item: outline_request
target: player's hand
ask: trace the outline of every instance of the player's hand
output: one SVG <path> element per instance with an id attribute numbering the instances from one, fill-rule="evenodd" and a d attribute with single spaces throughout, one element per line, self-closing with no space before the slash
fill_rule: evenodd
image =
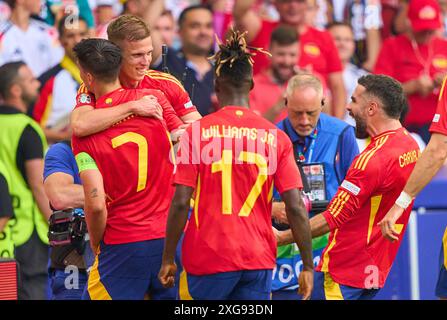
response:
<path id="1" fill-rule="evenodd" d="M 177 267 L 175 263 L 162 263 L 161 268 L 159 272 L 158 277 L 162 285 L 166 288 L 170 288 L 174 286 L 175 282 L 175 276 L 177 269 Z"/>
<path id="2" fill-rule="evenodd" d="M 145 117 L 153 117 L 158 119 L 161 120 L 163 119 L 163 110 L 158 101 L 156 97 L 152 95 L 147 95 L 138 100 L 133 102 L 132 108 L 132 112 L 137 115 Z"/>
<path id="3" fill-rule="evenodd" d="M 298 281 L 299 286 L 298 293 L 298 294 L 302 295 L 302 300 L 309 300 L 311 296 L 313 289 L 313 283 L 314 283 L 313 279 L 314 277 L 313 270 L 304 270 L 300 273 Z"/>
<path id="4" fill-rule="evenodd" d="M 396 241 L 400 238 L 398 238 L 399 234 L 394 228 L 396 222 L 405 210 L 399 206 L 395 204 L 393 206 L 388 212 L 385 216 L 377 225 L 380 226 L 382 234 L 386 239 L 392 242 Z"/>
<path id="5" fill-rule="evenodd" d="M 291 232 L 290 230 L 281 231 L 277 229 L 274 227 L 272 227 L 272 230 L 274 234 L 277 245 L 278 246 L 282 246 L 290 243 L 292 243 L 287 241 L 287 234 Z"/>
<path id="6" fill-rule="evenodd" d="M 180 126 L 176 129 L 171 132 L 171 140 L 174 144 L 175 143 L 179 141 L 181 136 L 182 136 L 186 129 L 190 124 L 186 123 Z"/>
<path id="7" fill-rule="evenodd" d="M 285 203 L 283 202 L 273 202 L 272 209 L 272 217 L 275 221 L 276 223 L 285 224 L 289 224 L 287 217 L 287 215 L 285 209 Z"/>

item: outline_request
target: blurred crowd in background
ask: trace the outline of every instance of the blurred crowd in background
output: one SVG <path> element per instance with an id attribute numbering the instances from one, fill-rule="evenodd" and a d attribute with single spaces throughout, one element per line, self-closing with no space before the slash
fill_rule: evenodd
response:
<path id="1" fill-rule="evenodd" d="M 143 18 L 151 28 L 154 47 L 151 68 L 170 72 L 179 79 L 191 97 L 198 110 L 203 116 L 216 110 L 217 106 L 213 88 L 212 64 L 207 58 L 213 54 L 219 39 L 225 39 L 226 33 L 231 27 L 247 31 L 247 41 L 250 46 L 262 48 L 271 53 L 271 57 L 259 54 L 254 57 L 254 88 L 251 94 L 251 108 L 275 123 L 286 117 L 284 91 L 288 80 L 299 72 L 311 72 L 321 78 L 325 88 L 325 112 L 352 123 L 345 109 L 359 77 L 370 72 L 390 75 L 401 82 L 408 96 L 409 106 L 404 125 L 427 142 L 429 138 L 428 127 L 434 115 L 438 93 L 447 71 L 446 13 L 447 1 L 438 0 L 201 0 L 0 0 L 0 65 L 8 62 L 22 60 L 28 65 L 41 85 L 30 101 L 29 114 L 42 126 L 48 141 L 52 143 L 70 138 L 69 115 L 73 107 L 80 80 L 71 48 L 82 39 L 89 37 L 107 37 L 107 24 L 120 14 L 133 14 Z M 161 44 L 166 44 L 169 49 L 162 63 Z"/>

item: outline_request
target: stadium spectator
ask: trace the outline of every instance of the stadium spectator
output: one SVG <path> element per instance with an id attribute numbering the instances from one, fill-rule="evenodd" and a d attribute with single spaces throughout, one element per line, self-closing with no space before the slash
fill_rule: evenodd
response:
<path id="1" fill-rule="evenodd" d="M 116 12 L 115 5 L 118 2 L 114 0 L 97 0 L 95 14 L 96 12 L 96 37 L 101 38 L 107 39 L 107 28 L 109 24 L 116 16 Z"/>
<path id="2" fill-rule="evenodd" d="M 0 258 L 14 258 L 14 243 L 12 237 L 12 229 L 8 222 L 13 217 L 14 213 L 11 195 L 9 191 L 9 185 L 11 185 L 10 174 L 9 172 L 1 160 L 0 161 Z"/>
<path id="3" fill-rule="evenodd" d="M 357 81 L 360 77 L 367 74 L 367 71 L 351 63 L 355 50 L 355 44 L 353 30 L 349 24 L 341 23 L 333 23 L 328 27 L 328 31 L 332 34 L 343 66 L 343 78 L 345 87 L 347 94 L 347 102 L 349 103 L 351 96 L 355 89 Z M 349 116 L 346 110 L 344 119 L 353 125 L 354 123 L 353 119 L 349 117 Z"/>
<path id="4" fill-rule="evenodd" d="M 14 207 L 13 238 L 16 248 L 15 257 L 20 265 L 20 278 L 19 299 L 45 299 L 48 279 L 47 267 L 48 259 L 48 226 L 47 222 L 51 212 L 42 181 L 44 163 L 43 158 L 47 145 L 46 140 L 41 128 L 33 119 L 26 115 L 28 106 L 36 100 L 38 93 L 39 83 L 28 66 L 22 62 L 11 62 L 0 67 L 0 94 L 4 101 L 4 105 L 0 107 L 0 159 L 5 165 L 10 175 L 10 192 L 21 206 Z"/>
<path id="5" fill-rule="evenodd" d="M 87 286 L 82 299 L 104 300 L 117 299 L 143 299 L 147 291 L 152 299 L 176 299 L 177 290 L 163 288 L 157 278 L 161 263 L 167 216 L 173 189 L 171 183 L 174 166 L 170 158 L 172 148 L 163 123 L 157 119 L 140 117 L 131 117 L 99 133 L 81 139 L 74 137 L 72 143 L 84 190 L 84 209 L 92 249 L 96 254 L 95 263 L 90 272 Z M 144 89 L 123 89 L 118 78 L 122 59 L 119 47 L 105 39 L 86 39 L 76 45 L 74 49 L 80 65 L 81 76 L 89 90 L 95 95 L 97 101 L 96 108 L 107 108 L 128 100 L 135 100 L 144 95 L 158 90 Z M 148 141 L 156 144 L 156 148 L 148 147 Z"/>
<path id="6" fill-rule="evenodd" d="M 295 29 L 287 26 L 279 26 L 272 32 L 271 37 L 269 50 L 271 55 L 271 63 L 268 69 L 261 72 L 254 76 L 254 87 L 250 94 L 250 108 L 268 120 L 276 123 L 284 119 L 287 115 L 287 111 L 285 107 L 285 90 L 289 79 L 297 73 L 309 73 L 299 68 L 296 64 L 299 53 L 299 37 Z M 324 79 L 320 77 L 323 83 Z"/>
<path id="7" fill-rule="evenodd" d="M 404 214 L 411 205 L 414 199 L 425 186 L 430 182 L 446 161 L 447 156 L 447 87 L 443 85 L 440 94 L 436 112 L 431 124 L 430 131 L 432 134 L 429 142 L 424 151 L 418 160 L 415 167 L 402 191 L 394 204 L 383 219 L 379 223 L 383 236 L 392 242 L 400 241 L 400 235 L 397 231 L 402 218 L 402 214 Z M 436 295 L 441 299 L 447 300 L 447 227 L 442 240 L 441 250 L 439 258 L 439 271 L 436 289 Z"/>
<path id="8" fill-rule="evenodd" d="M 271 200 L 270 191 L 275 183 L 285 202 L 287 215 L 298 247 L 302 250 L 304 270 L 299 276 L 300 290 L 305 300 L 311 296 L 313 282 L 313 268 L 308 218 L 298 190 L 302 185 L 298 169 L 294 163 L 292 145 L 284 133 L 278 130 L 269 122 L 249 110 L 249 92 L 253 85 L 251 60 L 242 34 L 233 31 L 230 38 L 215 55 L 215 89 L 221 109 L 189 126 L 181 140 L 177 169 L 174 180 L 176 189 L 168 219 L 165 245 L 159 279 L 163 285 L 169 287 L 174 284 L 176 268 L 174 261 L 176 247 L 187 221 L 190 200 L 195 191 L 193 214 L 186 230 L 183 242 L 182 261 L 187 274 L 188 291 L 194 299 L 270 300 L 272 271 L 274 266 L 276 249 L 271 226 Z M 203 158 L 208 148 L 214 149 L 213 159 Z M 201 159 L 194 160 L 196 152 Z"/>
<path id="9" fill-rule="evenodd" d="M 125 88 L 139 88 L 156 89 L 162 91 L 173 108 L 176 114 L 184 122 L 192 122 L 200 117 L 184 88 L 174 76 L 148 69 L 152 59 L 152 43 L 149 29 L 143 20 L 135 16 L 123 15 L 112 22 L 108 28 L 108 38 L 119 46 L 124 57 L 120 73 L 120 83 Z M 170 130 L 174 129 L 177 122 L 171 116 L 170 108 L 163 109 L 154 97 L 146 97 L 136 101 L 127 102 L 114 107 L 101 109 L 95 108 L 95 97 L 81 84 L 76 101 L 76 109 L 72 111 L 71 120 L 72 130 L 76 136 L 84 136 L 101 131 L 113 125 L 118 118 L 123 119 L 134 113 L 143 116 L 155 116 L 161 118 L 163 111 L 163 116 L 170 126 Z"/>
<path id="10" fill-rule="evenodd" d="M 84 192 L 82 187 L 77 164 L 69 141 L 64 141 L 51 146 L 45 156 L 44 169 L 44 184 L 45 192 L 53 209 L 56 210 L 64 210 L 72 208 L 81 209 L 84 207 Z M 50 278 L 51 300 L 80 300 L 85 286 L 87 282 L 87 269 L 93 265 L 93 255 L 89 247 L 80 243 L 75 245 L 71 244 L 51 247 L 50 256 L 49 274 Z M 78 272 L 77 286 L 66 286 L 68 276 L 72 276 L 72 272 L 66 272 L 67 267 L 75 267 Z"/>
<path id="11" fill-rule="evenodd" d="M 336 299 L 357 300 L 372 299 L 384 285 L 398 250 L 406 228 L 411 210 L 410 205 L 399 221 L 399 241 L 391 244 L 380 235 L 380 227 L 376 224 L 382 219 L 408 179 L 420 153 L 417 143 L 400 123 L 399 119 L 406 103 L 405 95 L 399 82 L 387 76 L 381 75 L 367 75 L 360 78 L 348 109 L 356 123 L 356 137 L 362 139 L 371 136 L 372 140 L 366 149 L 355 158 L 336 194 L 329 205 L 328 209 L 310 220 L 313 237 L 319 236 L 330 231 L 329 242 L 322 254 L 322 258 L 316 270 L 323 273 L 314 278 L 321 280 L 315 288 L 314 299 Z M 285 244 L 284 238 L 290 237 L 290 231 L 279 232 L 278 241 Z M 398 160 L 407 155 L 412 155 L 404 162 Z"/>
<path id="12" fill-rule="evenodd" d="M 73 104 L 76 98 L 77 91 L 82 81 L 79 74 L 79 70 L 76 64 L 76 60 L 73 51 L 73 47 L 88 35 L 87 23 L 83 20 L 79 19 L 77 24 L 70 24 L 71 17 L 67 16 L 59 20 L 58 31 L 60 41 L 65 51 L 65 55 L 60 63 L 46 72 L 38 79 L 41 84 L 40 94 L 31 113 L 34 119 L 40 124 L 43 129 L 48 142 L 51 143 L 70 139 L 72 133 L 69 127 L 69 117 L 73 108 Z"/>
<path id="13" fill-rule="evenodd" d="M 59 28 L 59 23 L 64 17 L 69 16 L 72 20 L 80 18 L 85 22 L 92 35 L 94 34 L 95 24 L 94 17 L 91 9 L 89 5 L 88 0 L 45 0 L 44 5 L 42 9 L 42 17 L 49 25 L 54 27 Z"/>
<path id="14" fill-rule="evenodd" d="M 0 24 L 2 24 L 8 20 L 9 20 L 11 14 L 11 10 L 9 6 L 4 0 L 0 0 Z"/>
<path id="15" fill-rule="evenodd" d="M 268 48 L 271 32 L 280 24 L 290 25 L 295 28 L 300 36 L 300 53 L 298 62 L 299 66 L 310 71 L 314 71 L 322 75 L 327 82 L 332 98 L 329 113 L 339 118 L 343 118 L 345 110 L 346 92 L 343 84 L 342 71 L 342 66 L 333 40 L 330 34 L 326 31 L 321 31 L 307 24 L 306 17 L 306 11 L 309 5 L 307 0 L 279 0 L 274 2 L 280 16 L 280 22 L 274 22 L 261 19 L 252 8 L 254 0 L 241 0 L 236 2 L 234 9 L 234 16 L 236 27 L 240 30 L 248 30 L 247 40 L 250 45 L 254 47 Z M 269 61 L 267 57 L 258 55 L 253 58 L 255 62 L 254 67 L 255 74 L 260 71 L 268 67 Z"/>
<path id="16" fill-rule="evenodd" d="M 179 34 L 181 42 L 181 47 L 179 51 L 169 50 L 167 57 L 167 65 L 171 74 L 173 75 L 182 83 L 200 114 L 204 116 L 212 112 L 214 107 L 213 102 L 214 90 L 213 85 L 214 79 L 211 62 L 207 59 L 212 53 L 214 42 L 213 18 L 211 10 L 205 6 L 199 5 L 186 8 L 181 14 L 178 21 L 179 27 Z M 156 69 L 162 71 L 163 65 L 159 63 Z"/>
<path id="17" fill-rule="evenodd" d="M 299 166 L 304 167 L 310 164 L 323 166 L 323 186 L 311 183 L 316 179 L 309 175 L 309 171 L 303 170 L 308 181 L 313 199 L 320 201 L 328 201 L 335 195 L 345 176 L 353 160 L 359 153 L 353 127 L 343 121 L 325 114 L 321 112 L 324 107 L 324 99 L 322 83 L 316 76 L 304 74 L 294 76 L 288 83 L 286 99 L 288 117 L 276 126 L 287 134 L 293 144 L 295 160 Z M 273 281 L 273 299 L 299 299 L 295 289 L 297 284 L 299 266 L 302 262 L 299 252 L 291 245 L 287 245 L 278 248 L 276 272 Z M 313 240 L 313 253 L 314 261 L 320 261 L 324 247 L 328 244 L 328 233 Z M 275 202 L 273 209 L 273 216 L 276 221 L 282 223 L 288 223 L 285 215 L 283 202 Z M 279 276 L 280 270 L 294 270 L 291 275 L 284 277 Z M 276 201 L 282 201 L 276 192 L 274 196 Z"/>
<path id="18" fill-rule="evenodd" d="M 170 11 L 164 11 L 158 19 L 156 23 L 154 28 L 158 31 L 161 37 L 162 43 L 167 45 L 168 47 L 178 49 L 177 43 L 174 48 L 175 39 L 177 38 L 176 25 L 173 15 Z"/>
<path id="19" fill-rule="evenodd" d="M 50 28 L 47 24 L 30 17 L 40 12 L 40 1 L 28 0 L 23 1 L 11 0 L 5 1 L 10 5 L 12 11 L 10 20 L 0 26 L 0 65 L 10 62 L 17 61 L 24 61 L 31 69 L 36 77 L 37 77 L 58 63 L 59 63 L 63 56 L 63 50 L 58 41 L 57 37 L 57 33 L 54 28 Z"/>
<path id="20" fill-rule="evenodd" d="M 348 0 L 344 12 L 344 17 L 343 21 L 351 25 L 353 31 L 355 43 L 355 53 L 353 60 L 354 64 L 358 65 L 367 70 L 372 71 L 375 65 L 376 61 L 381 45 L 381 37 L 380 30 L 383 26 L 380 0 Z"/>
<path id="21" fill-rule="evenodd" d="M 386 40 L 383 44 L 374 72 L 378 74 L 384 74 L 394 77 L 401 82 L 408 97 L 410 110 L 405 120 L 405 126 L 409 131 L 418 133 L 426 143 L 429 139 L 428 128 L 435 112 L 439 90 L 443 80 L 447 73 L 447 40 L 437 37 L 436 32 L 441 27 L 439 6 L 436 0 L 410 1 L 408 9 L 408 17 L 411 23 L 411 27 L 407 33 Z"/>

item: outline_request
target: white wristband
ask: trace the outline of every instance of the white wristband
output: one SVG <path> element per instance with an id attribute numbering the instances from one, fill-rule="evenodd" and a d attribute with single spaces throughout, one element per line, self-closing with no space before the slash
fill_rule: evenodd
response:
<path id="1" fill-rule="evenodd" d="M 409 205 L 410 205 L 413 200 L 413 198 L 405 192 L 403 190 L 400 195 L 396 201 L 395 204 L 404 209 L 407 209 Z"/>

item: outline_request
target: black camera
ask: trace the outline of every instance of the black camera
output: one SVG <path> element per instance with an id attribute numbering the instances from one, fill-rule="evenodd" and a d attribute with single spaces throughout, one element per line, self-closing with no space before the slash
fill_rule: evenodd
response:
<path id="1" fill-rule="evenodd" d="M 83 210 L 78 208 L 74 209 L 69 207 L 69 209 L 54 211 L 49 220 L 49 230 L 48 235 L 50 246 L 55 247 L 70 245 L 77 249 L 79 254 L 83 254 L 85 248 L 86 242 L 87 227 Z"/>

